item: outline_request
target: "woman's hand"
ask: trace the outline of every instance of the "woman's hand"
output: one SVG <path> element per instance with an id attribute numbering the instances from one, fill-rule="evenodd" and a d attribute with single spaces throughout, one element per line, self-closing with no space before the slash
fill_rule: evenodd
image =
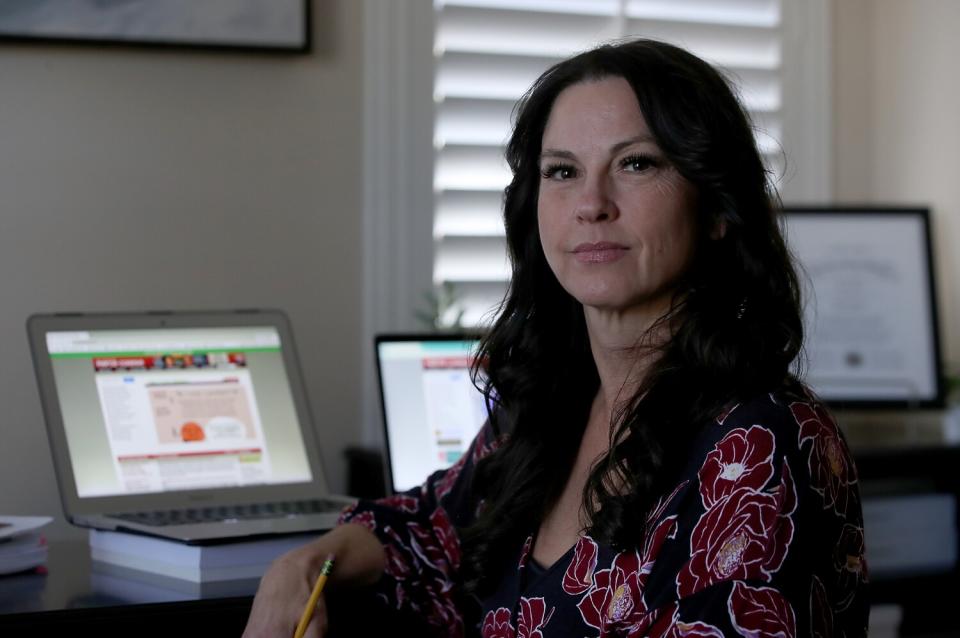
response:
<path id="1" fill-rule="evenodd" d="M 245 638 L 287 638 L 292 636 L 306 605 L 327 554 L 335 554 L 336 561 L 327 584 L 327 588 L 373 584 L 381 577 L 385 563 L 385 554 L 382 546 L 372 532 L 358 525 L 348 524 L 339 527 L 310 543 L 283 555 L 273 562 L 261 580 L 243 636 Z M 320 638 L 327 633 L 327 613 L 324 599 L 321 595 L 305 635 L 309 638 Z"/>
<path id="2" fill-rule="evenodd" d="M 273 562 L 261 580 L 243 636 L 244 638 L 291 637 L 304 610 L 319 570 L 315 570 L 314 557 L 323 538 L 313 543 L 284 554 Z M 327 617 L 324 599 L 321 595 L 305 636 L 312 638 L 319 638 L 326 633 Z"/>

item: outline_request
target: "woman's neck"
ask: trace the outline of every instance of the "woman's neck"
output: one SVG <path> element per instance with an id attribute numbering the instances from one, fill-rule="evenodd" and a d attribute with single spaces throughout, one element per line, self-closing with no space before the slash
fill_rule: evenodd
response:
<path id="1" fill-rule="evenodd" d="M 601 311 L 591 308 L 585 308 L 585 318 L 592 354 L 597 370 L 600 382 L 595 408 L 605 412 L 609 423 L 613 422 L 613 417 L 623 404 L 632 398 L 645 381 L 650 368 L 659 354 L 659 346 L 667 339 L 668 327 L 658 323 L 660 315 L 653 317 Z"/>

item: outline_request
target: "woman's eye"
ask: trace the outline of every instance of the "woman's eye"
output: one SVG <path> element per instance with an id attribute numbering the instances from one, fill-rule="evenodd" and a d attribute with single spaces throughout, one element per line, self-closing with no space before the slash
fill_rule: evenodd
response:
<path id="1" fill-rule="evenodd" d="M 546 179 L 565 180 L 576 177 L 576 170 L 573 166 L 564 164 L 558 164 L 554 165 L 549 165 L 540 170 L 542 177 Z"/>
<path id="2" fill-rule="evenodd" d="M 621 167 L 625 170 L 633 172 L 642 172 L 660 165 L 659 161 L 654 157 L 642 155 L 634 155 L 623 159 L 621 162 Z"/>

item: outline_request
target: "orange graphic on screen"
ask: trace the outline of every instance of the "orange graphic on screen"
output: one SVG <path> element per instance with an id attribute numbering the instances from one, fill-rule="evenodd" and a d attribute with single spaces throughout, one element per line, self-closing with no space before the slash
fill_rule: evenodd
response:
<path id="1" fill-rule="evenodd" d="M 226 380 L 222 382 L 214 382 L 174 384 L 159 384 L 147 387 L 159 443 L 164 444 L 207 442 L 237 443 L 256 439 L 255 421 L 246 391 L 239 383 Z"/>
<path id="2" fill-rule="evenodd" d="M 184 424 L 183 425 L 180 430 L 180 436 L 184 442 L 201 441 L 205 440 L 205 434 L 203 428 L 196 422 L 191 421 Z"/>

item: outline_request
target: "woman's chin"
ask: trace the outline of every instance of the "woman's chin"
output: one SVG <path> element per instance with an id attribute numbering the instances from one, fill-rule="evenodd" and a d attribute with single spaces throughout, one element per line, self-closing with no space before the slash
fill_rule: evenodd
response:
<path id="1" fill-rule="evenodd" d="M 573 295 L 586 311 L 609 315 L 635 315 L 646 324 L 653 317 L 659 317 L 669 311 L 670 305 L 669 297 L 631 294 L 627 291 L 606 289 L 604 290 L 585 290 Z"/>

